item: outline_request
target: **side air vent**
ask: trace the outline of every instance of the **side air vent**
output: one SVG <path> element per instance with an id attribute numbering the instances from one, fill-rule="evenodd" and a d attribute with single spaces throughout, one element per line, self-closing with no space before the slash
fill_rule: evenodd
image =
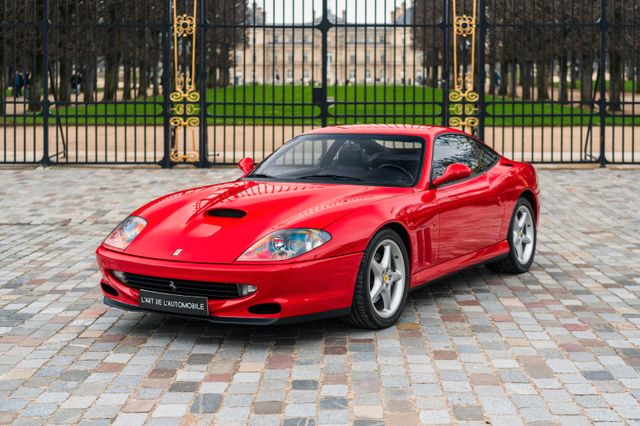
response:
<path id="1" fill-rule="evenodd" d="M 246 215 L 246 211 L 235 209 L 226 209 L 223 208 L 219 209 L 213 209 L 208 211 L 207 213 L 209 216 L 216 217 L 239 218 L 243 218 Z"/>

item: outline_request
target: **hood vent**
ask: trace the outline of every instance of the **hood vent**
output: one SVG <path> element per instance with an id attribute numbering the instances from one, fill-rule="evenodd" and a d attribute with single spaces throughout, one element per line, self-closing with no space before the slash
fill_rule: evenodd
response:
<path id="1" fill-rule="evenodd" d="M 236 209 L 227 209 L 221 208 L 219 209 L 212 209 L 207 212 L 208 215 L 214 217 L 238 218 L 243 218 L 247 214 L 245 211 Z"/>

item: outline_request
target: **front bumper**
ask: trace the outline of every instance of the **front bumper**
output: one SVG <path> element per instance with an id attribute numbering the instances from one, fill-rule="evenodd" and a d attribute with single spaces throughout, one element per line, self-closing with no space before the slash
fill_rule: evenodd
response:
<path id="1" fill-rule="evenodd" d="M 169 261 L 144 258 L 111 251 L 101 246 L 97 251 L 97 259 L 102 275 L 102 283 L 108 284 L 118 292 L 117 296 L 104 293 L 104 300 L 107 305 L 130 310 L 148 310 L 139 306 L 139 295 L 137 290 L 127 286 L 113 277 L 110 271 L 115 270 L 134 274 L 194 281 L 226 283 L 255 285 L 258 289 L 255 293 L 239 298 L 224 300 L 208 299 L 209 317 L 193 317 L 216 322 L 236 324 L 264 324 L 287 323 L 347 315 L 351 306 L 357 272 L 362 258 L 362 252 L 333 258 L 283 264 L 204 264 Z M 248 311 L 250 307 L 268 303 L 278 303 L 282 310 L 276 314 L 255 314 Z"/>

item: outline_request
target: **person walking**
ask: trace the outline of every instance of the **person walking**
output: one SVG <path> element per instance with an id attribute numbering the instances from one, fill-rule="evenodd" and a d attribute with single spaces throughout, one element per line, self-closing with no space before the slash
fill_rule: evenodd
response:
<path id="1" fill-rule="evenodd" d="M 24 74 L 23 78 L 24 92 L 24 97 L 27 98 L 29 97 L 29 93 L 31 80 L 31 73 L 32 72 L 28 71 Z"/>
<path id="2" fill-rule="evenodd" d="M 24 84 L 24 79 L 22 75 L 22 74 L 17 71 L 16 71 L 14 79 L 14 97 L 17 98 L 22 96 L 22 91 Z"/>
<path id="3" fill-rule="evenodd" d="M 71 87 L 74 93 L 74 94 L 79 95 L 81 87 L 82 81 L 82 74 L 78 71 L 76 71 L 71 78 Z"/>

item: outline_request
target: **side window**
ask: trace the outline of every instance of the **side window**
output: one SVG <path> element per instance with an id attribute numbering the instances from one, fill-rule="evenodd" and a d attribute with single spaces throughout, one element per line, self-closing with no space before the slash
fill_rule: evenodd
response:
<path id="1" fill-rule="evenodd" d="M 483 172 L 492 166 L 498 156 L 485 146 L 463 135 L 453 134 L 439 136 L 435 141 L 433 147 L 432 174 L 432 179 L 439 177 L 443 174 L 447 166 L 456 163 L 460 163 L 465 165 L 472 169 L 473 175 L 477 175 Z"/>
<path id="2" fill-rule="evenodd" d="M 476 153 L 476 149 L 469 139 L 462 135 L 451 134 L 438 136 L 434 142 L 431 178 L 435 179 L 443 174 L 447 166 L 456 163 L 460 163 L 468 166 L 475 172 L 479 165 L 479 162 Z"/>
<path id="3" fill-rule="evenodd" d="M 497 154 L 484 144 L 472 139 L 472 141 L 476 146 L 478 151 L 478 155 L 482 164 L 482 171 L 488 170 L 490 168 L 494 165 L 498 158 Z"/>

